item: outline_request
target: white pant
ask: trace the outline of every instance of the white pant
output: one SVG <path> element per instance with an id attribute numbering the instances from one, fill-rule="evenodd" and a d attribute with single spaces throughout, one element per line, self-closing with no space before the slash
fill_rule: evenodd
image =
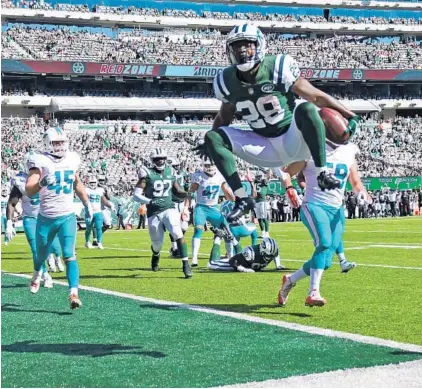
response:
<path id="1" fill-rule="evenodd" d="M 260 219 L 267 219 L 267 210 L 266 203 L 267 202 L 263 201 L 255 204 L 255 213 L 257 218 Z"/>
<path id="2" fill-rule="evenodd" d="M 111 211 L 107 208 L 106 208 L 102 211 L 103 215 L 103 221 L 106 226 L 110 227 L 112 224 L 112 220 Z"/>
<path id="3" fill-rule="evenodd" d="M 173 207 L 156 215 L 152 216 L 148 218 L 148 228 L 151 241 L 154 252 L 159 252 L 162 248 L 164 237 L 164 226 L 176 241 L 184 236 L 181 228 L 181 224 L 180 215 Z"/>
<path id="4" fill-rule="evenodd" d="M 290 126 L 287 132 L 280 136 L 275 138 L 266 138 L 252 131 L 247 131 L 233 127 L 219 127 L 225 132 L 231 143 L 233 153 L 245 161 L 260 167 L 277 167 L 284 166 L 293 162 L 310 159 L 311 155 L 308 147 L 301 133 L 296 124 L 293 112 L 293 118 Z"/>

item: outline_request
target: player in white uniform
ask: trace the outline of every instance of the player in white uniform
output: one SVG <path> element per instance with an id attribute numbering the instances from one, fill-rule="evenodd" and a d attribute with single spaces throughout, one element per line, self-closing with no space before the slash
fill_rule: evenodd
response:
<path id="1" fill-rule="evenodd" d="M 97 242 L 97 247 L 100 249 L 104 249 L 102 242 L 104 217 L 103 216 L 102 206 L 104 206 L 114 211 L 115 211 L 115 207 L 113 203 L 109 202 L 106 198 L 104 189 L 98 186 L 98 182 L 97 177 L 91 176 L 88 182 L 88 186 L 86 189 L 87 194 L 94 213 L 91 221 L 86 223 L 85 240 L 85 247 L 91 250 L 92 246 L 90 239 L 91 231 L 93 230 L 94 226 L 97 234 L 96 238 Z"/>
<path id="2" fill-rule="evenodd" d="M 6 233 L 10 241 L 14 233 L 13 222 L 13 216 L 16 206 L 21 199 L 22 203 L 22 211 L 24 232 L 31 250 L 34 266 L 37 261 L 36 256 L 36 227 L 40 201 L 39 193 L 30 199 L 26 194 L 25 187 L 28 174 L 25 172 L 19 172 L 12 180 L 12 187 L 7 206 L 7 228 Z M 55 272 L 58 268 L 59 272 L 64 271 L 64 266 L 61 260 L 61 251 L 60 242 L 56 236 L 51 246 L 50 254 L 47 261 L 49 266 L 49 270 Z M 42 265 L 42 279 L 45 288 L 53 288 L 53 282 L 51 277 L 48 273 L 44 262 Z"/>
<path id="3" fill-rule="evenodd" d="M 51 245 L 55 237 L 58 236 L 63 253 L 63 257 L 66 265 L 66 273 L 70 289 L 69 300 L 71 309 L 81 308 L 82 303 L 78 295 L 79 269 L 75 254 L 76 230 L 77 226 L 73 203 L 74 191 L 86 208 L 86 214 L 92 218 L 93 212 L 83 185 L 77 173 L 81 162 L 78 154 L 68 150 L 69 139 L 61 128 L 56 127 L 47 129 L 43 136 L 45 152 L 31 152 L 28 156 L 28 167 L 29 173 L 25 189 L 27 196 L 31 198 L 40 193 L 40 207 L 36 229 L 36 240 L 37 256 L 30 287 L 31 293 L 36 293 L 39 289 L 40 284 L 42 263 L 47 259 Z"/>
<path id="4" fill-rule="evenodd" d="M 332 257 L 342 241 L 344 213 L 342 203 L 346 184 L 348 179 L 356 193 L 364 193 L 369 202 L 369 197 L 360 179 L 355 159 L 358 149 L 354 144 L 336 145 L 327 141 L 327 166 L 332 174 L 341 182 L 340 188 L 329 191 L 322 191 L 318 184 L 315 173 L 315 165 L 313 160 L 296 162 L 289 165 L 286 170 L 292 177 L 302 170 L 306 183 L 306 191 L 301 210 L 301 219 L 310 232 L 314 242 L 315 250 L 312 258 L 293 274 L 284 276 L 282 286 L 279 292 L 278 301 L 280 305 L 285 306 L 287 302 L 289 292 L 295 285 L 297 281 L 310 275 L 310 284 L 309 293 L 304 304 L 308 306 L 322 306 L 326 304 L 326 300 L 320 295 L 320 283 L 323 272 L 331 266 Z"/>
<path id="5" fill-rule="evenodd" d="M 228 200 L 234 201 L 234 196 L 221 174 L 217 170 L 215 165 L 209 161 L 205 161 L 203 167 L 203 171 L 193 174 L 191 180 L 191 185 L 187 197 L 185 200 L 183 215 L 188 215 L 191 202 L 191 194 L 196 192 L 196 205 L 194 209 L 194 233 L 192 241 L 192 266 L 198 266 L 198 255 L 200 247 L 200 242 L 204 229 L 204 225 L 209 221 L 214 228 L 221 228 L 222 224 L 228 226 L 227 221 L 217 206 L 219 197 L 220 189 L 222 189 L 225 196 Z M 226 250 L 231 253 L 231 242 L 226 240 Z"/>
<path id="6" fill-rule="evenodd" d="M 9 241 L 9 240 L 8 236 L 6 232 L 7 226 L 7 221 L 6 214 L 7 206 L 9 191 L 9 186 L 7 185 L 2 185 L 1 192 L 1 217 L 2 221 L 1 228 L 1 232 L 5 234 L 5 236 L 4 241 L 6 246 L 8 245 Z"/>

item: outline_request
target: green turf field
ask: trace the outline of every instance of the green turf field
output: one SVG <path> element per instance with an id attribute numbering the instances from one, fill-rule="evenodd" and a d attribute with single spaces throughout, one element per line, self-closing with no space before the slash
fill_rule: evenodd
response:
<path id="1" fill-rule="evenodd" d="M 41 289 L 37 295 L 31 296 L 27 287 L 29 281 L 11 276 L 2 276 L 3 386 L 36 386 L 37 375 L 22 374 L 22 368 L 31 371 L 41 367 L 40 376 L 46 372 L 45 366 L 67 366 L 68 374 L 56 375 L 50 386 L 210 386 L 289 376 L 356 366 L 369 366 L 420 358 L 421 354 L 402 353 L 376 346 L 318 336 L 215 316 L 172 307 L 168 308 L 85 291 L 80 292 L 85 306 L 79 311 L 69 315 L 65 287 L 57 286 L 51 290 Z M 83 234 L 78 235 L 77 254 L 81 270 L 81 284 L 136 295 L 243 313 L 259 317 L 422 345 L 422 312 L 419 308 L 422 297 L 422 218 L 363 220 L 348 220 L 345 237 L 346 256 L 359 265 L 347 275 L 341 274 L 337 263 L 323 276 L 322 293 L 328 300 L 327 307 L 310 309 L 304 306 L 309 281 L 304 280 L 293 290 L 287 307 L 281 308 L 276 305 L 276 297 L 283 272 L 275 271 L 272 263 L 266 271 L 253 274 L 209 272 L 205 267 L 211 242 L 211 234 L 206 234 L 200 250 L 203 259 L 192 280 L 184 280 L 179 260 L 168 259 L 169 240 L 162 254 L 161 272 L 150 272 L 150 244 L 147 231 L 106 232 L 104 238 L 105 251 L 83 249 Z M 305 228 L 299 223 L 272 224 L 271 235 L 279 242 L 283 264 L 293 271 L 312 254 L 312 243 Z M 24 236 L 20 233 L 7 248 L 2 245 L 2 271 L 30 274 L 32 270 L 30 255 Z M 259 363 L 249 374 L 222 368 L 238 355 Z M 284 344 L 293 354 L 288 366 L 276 367 Z M 181 366 L 193 365 L 195 373 L 187 374 L 183 368 L 177 370 L 179 360 Z M 81 369 L 83 380 L 78 382 L 72 373 Z M 66 282 L 65 274 L 56 273 L 53 278 Z M 304 358 L 319 363 L 303 364 Z M 190 247 L 191 230 L 187 235 Z M 162 369 L 157 379 L 156 369 Z"/>

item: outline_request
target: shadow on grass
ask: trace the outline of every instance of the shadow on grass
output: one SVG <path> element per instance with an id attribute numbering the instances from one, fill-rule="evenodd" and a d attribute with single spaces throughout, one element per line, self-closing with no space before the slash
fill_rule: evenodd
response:
<path id="1" fill-rule="evenodd" d="M 24 312 L 37 313 L 49 314 L 53 314 L 61 316 L 69 316 L 73 314 L 70 312 L 66 312 L 54 311 L 39 309 L 25 309 L 21 308 L 20 309 L 21 305 L 15 304 L 11 304 L 5 303 L 7 304 L 2 304 L 1 309 L 2 312 L 7 312 L 20 313 Z"/>

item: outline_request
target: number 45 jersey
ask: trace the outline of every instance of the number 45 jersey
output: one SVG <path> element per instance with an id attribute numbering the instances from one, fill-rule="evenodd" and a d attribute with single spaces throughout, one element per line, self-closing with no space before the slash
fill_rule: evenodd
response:
<path id="1" fill-rule="evenodd" d="M 356 155 L 359 154 L 359 149 L 353 142 L 346 145 L 342 145 L 335 149 L 333 149 L 328 146 L 326 147 L 327 157 L 327 168 L 341 183 L 340 188 L 331 190 L 322 191 L 317 182 L 316 168 L 313 160 L 306 161 L 306 166 L 303 170 L 306 183 L 305 197 L 303 201 L 310 203 L 317 203 L 339 208 L 342 204 L 345 190 L 351 168 L 354 164 Z"/>
<path id="2" fill-rule="evenodd" d="M 197 205 L 213 206 L 217 206 L 221 186 L 225 181 L 224 177 L 217 171 L 212 177 L 203 172 L 194 173 L 192 176 L 191 181 L 192 184 L 198 184 L 199 186 L 197 190 Z"/>
<path id="3" fill-rule="evenodd" d="M 139 179 L 146 179 L 146 186 L 144 190 L 145 196 L 151 199 L 151 202 L 147 206 L 147 216 L 150 217 L 173 207 L 172 194 L 172 188 L 176 177 L 175 170 L 172 168 L 167 166 L 160 172 L 152 168 L 141 167 L 139 173 Z"/>
<path id="4" fill-rule="evenodd" d="M 35 168 L 39 169 L 42 177 L 48 174 L 54 174 L 56 178 L 55 183 L 42 188 L 39 193 L 40 197 L 40 209 L 39 213 L 43 216 L 49 218 L 56 218 L 74 213 L 74 206 L 73 202 L 74 196 L 74 192 L 73 185 L 75 180 L 75 176 L 80 166 L 81 161 L 79 156 L 76 152 L 68 151 L 64 157 L 59 159 L 46 153 L 38 152 L 30 152 L 27 157 L 28 170 Z"/>

